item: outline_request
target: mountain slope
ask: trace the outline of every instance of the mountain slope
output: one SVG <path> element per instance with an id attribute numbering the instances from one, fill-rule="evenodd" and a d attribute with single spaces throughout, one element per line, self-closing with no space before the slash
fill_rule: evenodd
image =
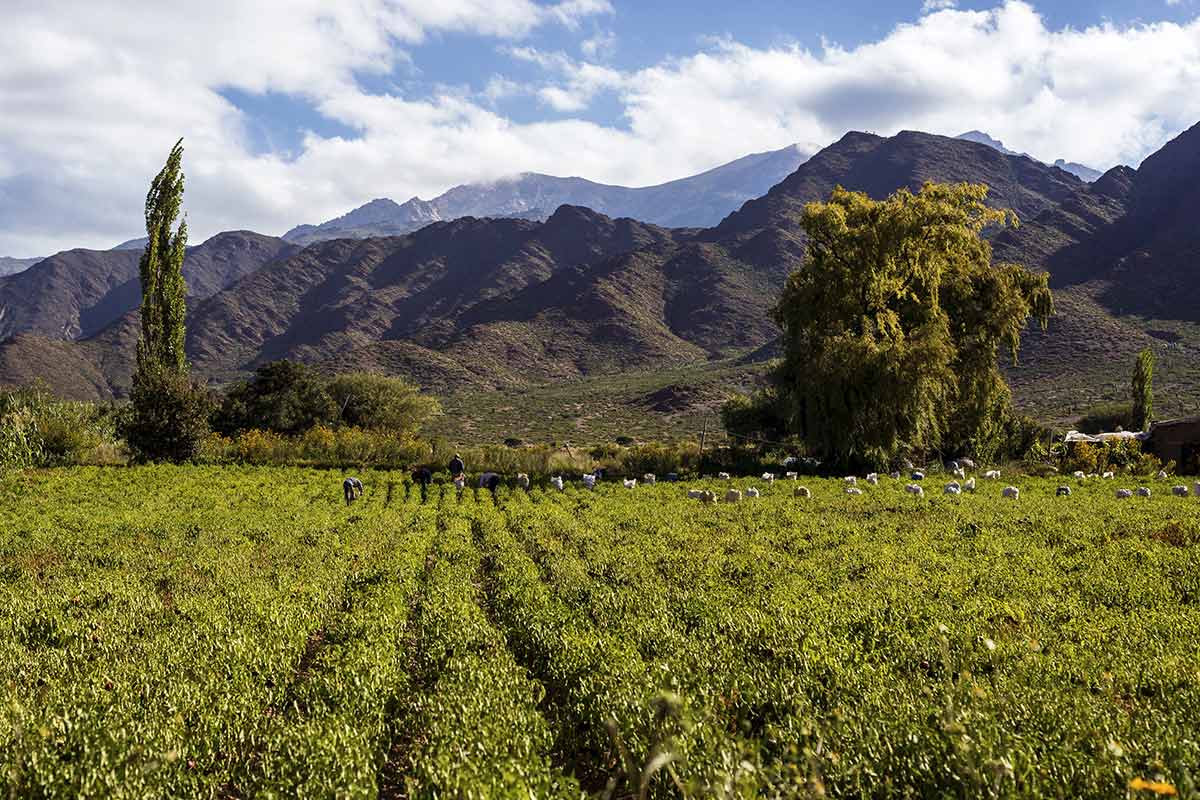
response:
<path id="1" fill-rule="evenodd" d="M 993 138 L 984 132 L 974 130 L 958 135 L 957 139 L 969 141 L 985 145 L 994 149 L 1005 155 L 1018 156 L 1027 154 L 1018 153 L 1005 147 L 1002 142 Z M 1086 182 L 1092 182 L 1100 178 L 1103 173 L 1090 167 L 1074 162 L 1068 162 L 1060 158 L 1053 163 L 1054 166 L 1072 174 Z"/>
<path id="2" fill-rule="evenodd" d="M 0 277 L 12 275 L 22 272 L 43 260 L 43 258 L 22 258 L 0 257 Z"/>
<path id="3" fill-rule="evenodd" d="M 701 174 L 655 186 L 636 188 L 600 184 L 577 177 L 563 178 L 527 172 L 508 180 L 454 187 L 431 201 L 414 198 L 400 205 L 387 198 L 376 199 L 338 218 L 319 225 L 301 225 L 284 234 L 284 239 L 301 245 L 338 238 L 358 238 L 407 234 L 433 222 L 469 217 L 545 219 L 562 205 L 583 206 L 614 218 L 627 217 L 667 227 L 702 227 L 714 224 L 748 199 L 758 197 L 793 171 L 805 158 L 795 145 L 776 151 L 749 155 Z"/>
<path id="4" fill-rule="evenodd" d="M 80 249 L 63 252 L 42 260 L 22 273 L 0 279 L 0 339 L 19 333 L 35 333 L 58 339 L 86 338 L 100 331 L 140 304 L 138 265 L 141 253 L 134 250 L 93 251 Z M 296 247 L 276 238 L 241 231 L 218 234 L 200 245 L 188 249 L 184 267 L 190 297 L 194 300 L 206 298 L 279 256 L 294 251 Z"/>

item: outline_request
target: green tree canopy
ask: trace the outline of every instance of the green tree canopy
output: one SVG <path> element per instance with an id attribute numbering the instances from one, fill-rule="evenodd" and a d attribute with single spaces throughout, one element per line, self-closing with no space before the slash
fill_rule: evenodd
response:
<path id="1" fill-rule="evenodd" d="M 1131 419 L 1134 429 L 1142 431 L 1147 430 L 1153 420 L 1153 376 L 1155 361 L 1153 351 L 1147 348 L 1140 352 L 1136 360 L 1131 382 L 1132 402 L 1132 410 Z"/>
<path id="2" fill-rule="evenodd" d="M 1012 264 L 991 264 L 991 247 L 980 233 L 990 225 L 1016 224 L 1015 214 L 986 206 L 986 186 L 927 184 L 917 194 L 902 189 L 883 202 L 838 187 L 828 202 L 808 204 L 801 220 L 809 242 L 805 264 L 789 277 L 774 313 L 783 333 L 784 358 L 774 378 L 786 424 L 815 451 L 835 462 L 884 464 L 903 451 L 954 450 L 989 458 L 1001 439 L 1011 396 L 996 363 L 1002 345 L 1016 358 L 1022 331 L 1032 315 L 1045 325 L 1053 309 L 1047 276 Z"/>
<path id="3" fill-rule="evenodd" d="M 230 434 L 249 429 L 269 430 L 290 435 L 301 433 L 319 424 L 331 424 L 336 418 L 338 409 L 326 388 L 324 379 L 311 368 L 303 364 L 286 360 L 280 360 L 259 366 L 252 380 L 236 384 L 229 390 L 221 407 L 214 419 L 214 427 L 222 433 Z"/>
<path id="4" fill-rule="evenodd" d="M 420 394 L 417 388 L 399 378 L 364 372 L 339 374 L 328 383 L 328 391 L 340 412 L 340 422 L 346 425 L 368 429 L 385 430 L 402 434 L 415 434 L 422 424 L 440 408 L 436 399 Z"/>

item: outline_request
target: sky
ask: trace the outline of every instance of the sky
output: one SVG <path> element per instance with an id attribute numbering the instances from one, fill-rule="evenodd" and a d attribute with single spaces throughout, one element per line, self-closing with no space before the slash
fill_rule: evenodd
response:
<path id="1" fill-rule="evenodd" d="M 428 199 L 455 185 L 533 171 L 627 185 L 650 185 L 700 172 L 744 155 L 797 144 L 812 153 L 853 129 L 889 135 L 908 128 L 952 136 L 976 128 L 1044 161 L 1064 158 L 1101 169 L 1139 161 L 1200 119 L 1200 0 L 737 0 L 29 0 L 0 1 L 0 255 L 32 258 L 74 247 L 106 248 L 144 234 L 142 215 L 146 189 L 176 140 L 184 138 L 188 224 L 194 244 L 222 230 L 249 229 L 277 236 L 297 224 L 321 222 L 377 197 Z"/>

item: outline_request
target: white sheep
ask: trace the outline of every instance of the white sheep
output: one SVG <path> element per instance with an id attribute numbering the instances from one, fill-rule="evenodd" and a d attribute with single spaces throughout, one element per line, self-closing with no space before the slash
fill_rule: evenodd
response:
<path id="1" fill-rule="evenodd" d="M 1193 488 L 1193 494 L 1198 497 L 1200 497 L 1200 482 L 1196 482 Z"/>
<path id="2" fill-rule="evenodd" d="M 918 496 L 924 496 L 924 491 L 922 487 L 918 485 L 914 484 L 908 484 L 905 488 L 906 492 Z"/>
<path id="3" fill-rule="evenodd" d="M 530 485 L 530 480 L 528 475 L 524 473 L 518 473 L 516 480 L 517 485 L 519 488 L 527 490 Z"/>
<path id="4" fill-rule="evenodd" d="M 746 498 L 756 498 L 760 496 L 759 489 L 752 487 L 746 489 L 745 494 Z"/>
<path id="5" fill-rule="evenodd" d="M 879 477 L 877 473 L 869 473 L 865 479 L 868 484 L 873 485 L 878 485 L 879 481 Z"/>
<path id="6" fill-rule="evenodd" d="M 1087 475 L 1082 471 L 1075 471 L 1072 475 L 1074 478 L 1081 481 L 1086 479 Z"/>
<path id="7" fill-rule="evenodd" d="M 798 486 L 794 489 L 793 496 L 799 498 L 811 498 L 811 491 L 807 487 L 803 486 Z"/>
<path id="8" fill-rule="evenodd" d="M 648 485 L 652 485 L 656 484 L 656 475 L 648 473 L 643 476 L 643 482 Z"/>
<path id="9" fill-rule="evenodd" d="M 966 476 L 965 470 L 960 467 L 955 469 L 951 472 L 955 477 L 961 480 L 965 480 Z"/>
<path id="10" fill-rule="evenodd" d="M 944 490 L 944 494 L 949 495 L 960 495 L 962 492 L 962 487 L 957 481 L 951 482 L 945 485 Z"/>
<path id="11" fill-rule="evenodd" d="M 972 477 L 967 480 L 963 486 L 964 491 L 975 492 L 976 490 L 976 477 Z"/>
<path id="12" fill-rule="evenodd" d="M 707 504 L 711 504 L 716 502 L 717 496 L 715 492 L 708 490 L 706 490 L 702 493 L 701 502 Z"/>
<path id="13" fill-rule="evenodd" d="M 976 463 L 972 459 L 968 458 L 959 458 L 959 465 L 965 469 L 976 469 Z"/>
<path id="14" fill-rule="evenodd" d="M 855 486 L 857 483 L 857 478 L 854 476 L 848 476 L 844 478 L 844 483 L 850 486 Z"/>
<path id="15" fill-rule="evenodd" d="M 1172 490 L 1174 496 L 1181 497 L 1189 497 L 1189 492 L 1188 487 L 1181 485 L 1177 486 L 1174 486 Z"/>
<path id="16" fill-rule="evenodd" d="M 736 503 L 740 502 L 742 498 L 742 494 L 739 490 L 733 489 L 729 489 L 725 495 L 724 501 L 727 503 Z"/>
<path id="17" fill-rule="evenodd" d="M 624 479 L 623 482 L 624 488 L 629 489 L 635 489 L 637 485 L 637 479 Z"/>
<path id="18" fill-rule="evenodd" d="M 776 478 L 775 474 L 767 472 L 762 474 L 762 480 L 768 483 L 773 483 Z"/>
<path id="19" fill-rule="evenodd" d="M 985 472 L 984 477 L 987 480 L 999 480 L 1001 477 L 1001 472 L 998 470 L 989 470 Z"/>
<path id="20" fill-rule="evenodd" d="M 924 480 L 925 476 L 924 472 L 920 471 L 913 471 L 911 474 L 911 479 L 914 481 L 920 481 Z"/>
<path id="21" fill-rule="evenodd" d="M 581 480 L 586 489 L 593 489 L 597 480 L 597 476 L 594 474 L 582 474 Z"/>
<path id="22" fill-rule="evenodd" d="M 1156 475 L 1156 479 L 1161 481 L 1168 479 L 1168 474 L 1164 471 L 1160 470 Z"/>
<path id="23" fill-rule="evenodd" d="M 860 489 L 854 486 L 849 486 L 845 489 L 845 493 L 848 495 L 858 496 L 863 494 L 863 490 Z"/>
<path id="24" fill-rule="evenodd" d="M 898 471 L 894 471 L 888 476 L 893 480 L 899 480 L 901 477 L 901 473 Z"/>
<path id="25" fill-rule="evenodd" d="M 1132 490 L 1123 488 L 1124 489 L 1118 489 L 1115 494 L 1117 499 L 1128 499 L 1133 497 L 1133 493 Z"/>
<path id="26" fill-rule="evenodd" d="M 718 480 L 730 480 L 731 478 L 730 474 L 726 472 L 718 472 Z"/>
<path id="27" fill-rule="evenodd" d="M 1004 498 L 1016 500 L 1019 499 L 1020 492 L 1018 487 L 1013 486 L 1009 486 L 1003 489 L 1002 494 Z"/>
<path id="28" fill-rule="evenodd" d="M 786 472 L 786 478 L 794 481 L 798 479 L 800 473 L 792 471 Z"/>
<path id="29" fill-rule="evenodd" d="M 1056 496 L 1064 496 L 1069 497 L 1073 494 L 1070 486 L 1064 486 L 1059 486 L 1056 491 Z"/>
<path id="30" fill-rule="evenodd" d="M 687 495 L 688 499 L 701 499 L 704 494 L 703 490 L 691 489 L 693 490 L 688 490 Z"/>
<path id="31" fill-rule="evenodd" d="M 550 480 L 551 485 L 558 490 L 561 491 L 564 489 L 564 482 L 562 476 L 553 476 Z"/>
<path id="32" fill-rule="evenodd" d="M 1146 487 L 1139 487 L 1136 491 L 1137 496 L 1149 498 L 1152 494 L 1150 489 Z"/>
<path id="33" fill-rule="evenodd" d="M 1102 474 L 1102 480 L 1111 480 L 1115 479 L 1115 473 L 1111 471 L 1107 471 Z"/>

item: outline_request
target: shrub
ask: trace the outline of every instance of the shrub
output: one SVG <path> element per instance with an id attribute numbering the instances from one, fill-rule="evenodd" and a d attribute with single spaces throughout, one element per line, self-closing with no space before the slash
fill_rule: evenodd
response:
<path id="1" fill-rule="evenodd" d="M 177 463 L 194 460 L 200 455 L 201 444 L 210 432 L 208 421 L 214 407 L 207 391 L 187 376 L 170 370 L 148 369 L 137 372 L 131 393 L 130 403 L 119 416 L 117 430 L 128 444 L 135 461 L 169 461 Z"/>
<path id="2" fill-rule="evenodd" d="M 18 467 L 55 466 L 89 463 L 116 463 L 124 460 L 114 429 L 112 416 L 108 409 L 89 403 L 56 400 L 42 385 L 35 384 L 0 394 L 0 466 Z"/>
<path id="3" fill-rule="evenodd" d="M 346 426 L 375 430 L 387 430 L 397 434 L 411 435 L 416 433 L 429 417 L 440 411 L 440 405 L 435 398 L 420 394 L 417 388 L 399 378 L 370 373 L 359 372 L 338 375 L 328 383 L 328 393 L 339 410 L 339 421 Z"/>
<path id="4" fill-rule="evenodd" d="M 1129 429 L 1133 429 L 1132 415 L 1133 411 L 1130 403 L 1113 402 L 1094 406 L 1086 411 L 1076 424 L 1076 429 L 1084 433 L 1093 434 Z"/>

